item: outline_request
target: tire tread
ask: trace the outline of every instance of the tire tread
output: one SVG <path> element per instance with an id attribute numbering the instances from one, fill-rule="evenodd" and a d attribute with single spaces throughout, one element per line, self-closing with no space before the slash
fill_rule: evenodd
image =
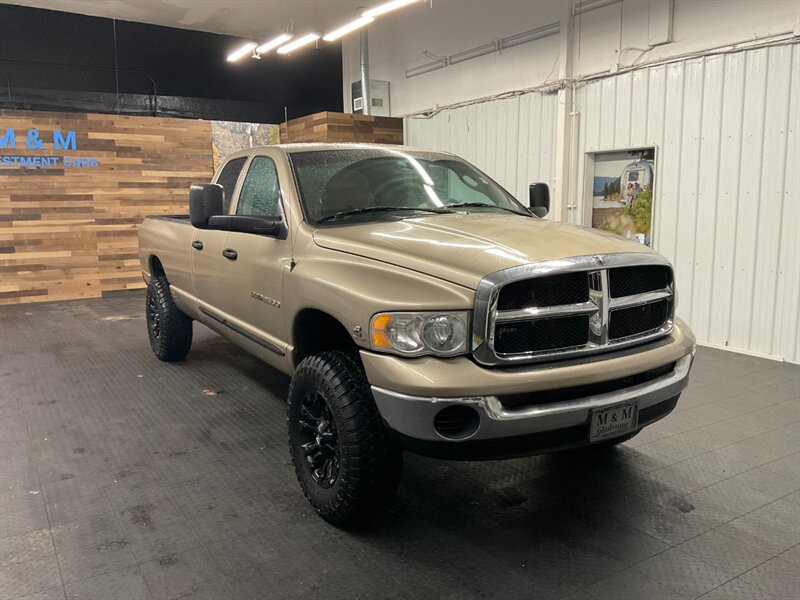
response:
<path id="1" fill-rule="evenodd" d="M 158 359 L 165 362 L 172 362 L 184 360 L 191 347 L 193 334 L 193 320 L 178 308 L 171 294 L 168 280 L 162 276 L 153 276 L 147 290 L 148 296 L 154 294 L 159 313 L 160 336 L 157 340 L 150 334 L 151 348 Z"/>

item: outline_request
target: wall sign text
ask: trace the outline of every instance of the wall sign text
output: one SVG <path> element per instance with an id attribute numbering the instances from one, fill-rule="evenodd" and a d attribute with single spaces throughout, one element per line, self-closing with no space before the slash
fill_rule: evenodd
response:
<path id="1" fill-rule="evenodd" d="M 76 132 L 72 130 L 68 131 L 54 130 L 52 134 L 52 139 L 46 139 L 39 130 L 35 129 L 20 131 L 13 129 L 0 130 L 0 150 L 33 150 L 78 151 Z M 98 158 L 50 155 L 52 156 L 13 154 L 0 154 L 0 168 L 55 168 L 59 167 L 70 168 L 95 168 L 99 166 Z"/>

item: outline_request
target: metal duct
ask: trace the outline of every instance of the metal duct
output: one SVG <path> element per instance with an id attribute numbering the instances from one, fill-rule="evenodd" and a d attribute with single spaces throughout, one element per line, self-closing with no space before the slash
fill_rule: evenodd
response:
<path id="1" fill-rule="evenodd" d="M 534 41 L 560 33 L 560 22 L 554 22 L 550 24 L 504 38 L 455 54 L 445 57 L 437 58 L 433 61 L 405 70 L 406 79 L 479 57 Z"/>

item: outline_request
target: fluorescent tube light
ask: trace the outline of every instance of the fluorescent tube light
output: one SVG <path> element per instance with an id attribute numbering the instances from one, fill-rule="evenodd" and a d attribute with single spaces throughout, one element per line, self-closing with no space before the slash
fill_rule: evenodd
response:
<path id="1" fill-rule="evenodd" d="M 390 0 L 390 1 L 368 10 L 362 12 L 362 17 L 369 17 L 373 18 L 398 9 L 417 2 L 420 0 Z"/>
<path id="2" fill-rule="evenodd" d="M 287 54 L 303 46 L 316 41 L 321 37 L 318 34 L 310 33 L 289 43 L 278 48 L 277 52 L 280 54 Z"/>
<path id="3" fill-rule="evenodd" d="M 374 17 L 363 16 L 362 17 L 351 22 L 325 35 L 322 39 L 328 42 L 334 41 L 353 31 L 374 21 Z"/>
<path id="4" fill-rule="evenodd" d="M 273 49 L 278 47 L 292 39 L 293 36 L 288 34 L 283 34 L 257 47 L 255 51 L 259 54 L 262 54 L 268 52 Z"/>
<path id="5" fill-rule="evenodd" d="M 237 50 L 232 53 L 227 57 L 227 61 L 234 62 L 238 60 L 248 54 L 254 49 L 256 48 L 257 44 L 252 42 L 249 42 Z"/>

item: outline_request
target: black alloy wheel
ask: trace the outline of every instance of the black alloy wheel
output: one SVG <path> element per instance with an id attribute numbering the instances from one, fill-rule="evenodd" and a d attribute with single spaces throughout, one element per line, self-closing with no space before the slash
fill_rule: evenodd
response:
<path id="1" fill-rule="evenodd" d="M 156 298 L 155 294 L 147 294 L 147 319 L 152 340 L 159 340 L 161 335 L 160 320 Z"/>
<path id="2" fill-rule="evenodd" d="M 306 394 L 300 408 L 300 428 L 299 436 L 312 479 L 322 488 L 330 488 L 336 481 L 339 475 L 340 453 L 336 428 L 331 411 L 324 397 L 318 392 L 311 392 Z"/>

